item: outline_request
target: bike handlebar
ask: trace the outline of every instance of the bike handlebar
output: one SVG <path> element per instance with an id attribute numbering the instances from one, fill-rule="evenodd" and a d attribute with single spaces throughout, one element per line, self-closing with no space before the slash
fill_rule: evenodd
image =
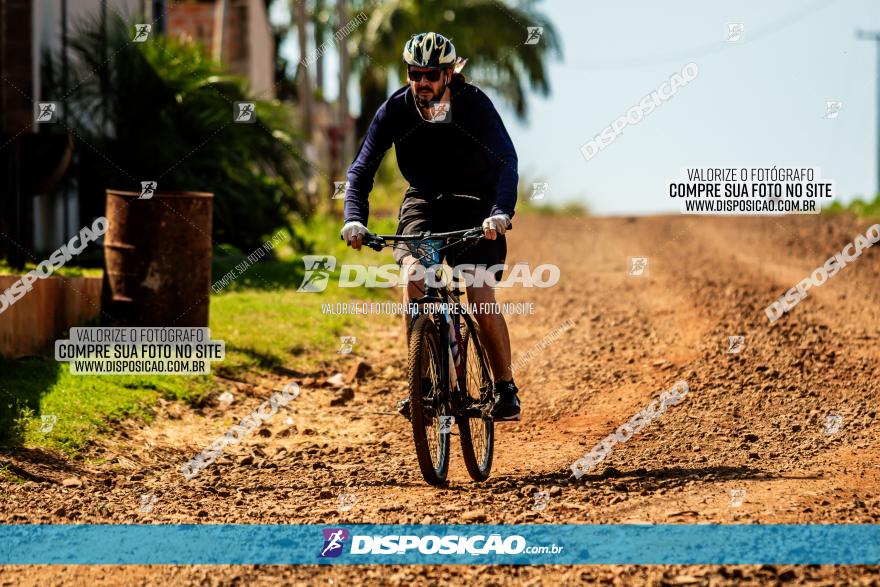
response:
<path id="1" fill-rule="evenodd" d="M 478 240 L 483 238 L 483 229 L 481 225 L 473 228 L 455 231 L 436 233 L 432 233 L 428 231 L 424 231 L 417 234 L 405 235 L 385 235 L 375 234 L 367 232 L 363 237 L 362 244 L 371 248 L 376 251 L 380 251 L 391 242 L 413 242 L 430 240 L 434 239 L 439 240 L 451 240 L 457 238 L 463 241 L 472 240 Z M 512 222 L 507 230 L 513 229 Z"/>
<path id="2" fill-rule="evenodd" d="M 450 240 L 458 238 L 463 241 L 470 240 L 477 240 L 483 237 L 483 231 L 482 227 L 476 227 L 469 229 L 440 233 L 433 233 L 426 231 L 412 235 L 380 235 L 368 233 L 363 237 L 363 244 L 377 251 L 381 251 L 389 242 L 414 242 L 430 240 Z"/>

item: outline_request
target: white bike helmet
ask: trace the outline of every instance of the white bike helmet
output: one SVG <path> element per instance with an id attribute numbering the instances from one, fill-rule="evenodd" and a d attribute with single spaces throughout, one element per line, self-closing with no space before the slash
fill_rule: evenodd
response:
<path id="1" fill-rule="evenodd" d="M 406 64 L 417 67 L 428 68 L 442 68 L 455 66 L 456 60 L 456 51 L 452 42 L 441 34 L 432 32 L 427 32 L 411 36 L 405 45 L 403 52 L 403 58 Z"/>

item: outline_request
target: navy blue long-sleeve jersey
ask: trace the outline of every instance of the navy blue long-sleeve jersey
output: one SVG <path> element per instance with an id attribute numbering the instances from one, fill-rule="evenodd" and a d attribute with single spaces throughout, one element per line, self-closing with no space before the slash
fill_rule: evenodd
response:
<path id="1" fill-rule="evenodd" d="M 387 150 L 394 144 L 400 171 L 411 186 L 425 192 L 467 194 L 476 195 L 491 205 L 490 215 L 502 213 L 513 218 L 517 195 L 518 172 L 516 151 L 500 117 L 487 95 L 477 87 L 466 82 L 463 76 L 455 74 L 449 85 L 451 93 L 450 122 L 427 122 L 418 111 L 409 85 L 399 89 L 379 108 L 347 174 L 347 186 L 344 203 L 344 222 L 357 221 L 367 225 L 369 213 L 368 197 L 373 185 L 374 176 Z"/>

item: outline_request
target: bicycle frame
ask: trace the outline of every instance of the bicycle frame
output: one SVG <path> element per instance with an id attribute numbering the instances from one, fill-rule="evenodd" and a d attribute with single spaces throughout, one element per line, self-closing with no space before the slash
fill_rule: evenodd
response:
<path id="1" fill-rule="evenodd" d="M 449 427 L 455 422 L 458 426 L 463 460 L 469 475 L 476 481 L 485 481 L 490 474 L 494 448 L 494 426 L 491 414 L 494 388 L 483 342 L 474 319 L 460 303 L 462 293 L 459 281 L 440 282 L 430 279 L 438 274 L 427 276 L 421 298 L 410 300 L 413 304 L 407 325 L 409 336 L 407 342 L 408 351 L 409 405 L 412 411 L 407 416 L 411 423 L 418 462 L 423 477 L 430 485 L 440 485 L 446 482 L 449 465 Z M 421 243 L 407 248 L 419 264 L 439 273 L 447 269 L 441 262 L 440 251 L 464 241 L 484 238 L 480 227 L 469 230 L 439 234 L 423 233 L 416 235 L 363 235 L 363 244 L 379 252 L 391 242 Z M 431 382 L 425 383 L 426 369 L 430 369 Z M 467 329 L 467 338 L 461 334 L 461 321 Z"/>
<path id="2" fill-rule="evenodd" d="M 449 391 L 450 407 L 454 417 L 474 417 L 464 413 L 465 406 L 461 405 L 462 394 L 460 392 L 463 382 L 459 380 L 456 368 L 453 362 L 458 344 L 455 334 L 454 320 L 448 308 L 460 308 L 460 297 L 462 293 L 458 288 L 448 285 L 442 289 L 426 285 L 425 296 L 413 302 L 417 304 L 416 310 L 410 318 L 411 325 L 423 311 L 422 308 L 424 304 L 436 303 L 441 305 L 438 312 L 431 312 L 432 318 L 437 328 L 442 350 L 440 360 L 441 380 L 443 388 Z M 459 314 L 470 330 L 474 328 L 474 324 L 469 314 L 462 310 Z M 464 361 L 463 350 L 460 346 L 457 350 L 460 361 Z"/>
<path id="3" fill-rule="evenodd" d="M 460 298 L 463 293 L 454 281 L 447 283 L 442 287 L 429 286 L 426 279 L 425 294 L 420 298 L 411 302 L 416 304 L 416 309 L 410 317 L 410 326 L 422 314 L 425 304 L 439 304 L 439 312 L 431 312 L 432 318 L 438 330 L 441 350 L 440 367 L 442 388 L 448 391 L 449 406 L 454 417 L 478 418 L 483 415 L 480 407 L 462 405 L 463 394 L 459 392 L 463 384 L 459 379 L 454 364 L 454 344 L 459 344 L 455 337 L 454 319 L 450 314 L 449 308 L 461 309 Z M 405 243 L 426 242 L 433 240 L 446 241 L 460 237 L 460 241 L 482 239 L 482 228 L 478 227 L 472 229 L 443 233 L 434 233 L 424 232 L 417 235 L 367 235 L 363 243 L 377 251 L 385 247 L 388 241 Z M 463 307 L 458 314 L 471 332 L 476 330 L 475 320 Z M 426 264 L 421 260 L 428 255 L 424 255 L 417 260 L 426 268 L 440 264 L 440 256 L 435 254 L 444 247 L 430 252 L 436 263 Z M 465 349 L 459 347 L 458 351 L 461 362 L 465 360 L 463 353 Z M 484 392 L 481 388 L 480 395 L 482 401 Z"/>

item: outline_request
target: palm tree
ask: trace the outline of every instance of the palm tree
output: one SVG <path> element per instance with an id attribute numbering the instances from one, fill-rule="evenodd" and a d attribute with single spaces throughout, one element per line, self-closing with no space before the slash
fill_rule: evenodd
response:
<path id="1" fill-rule="evenodd" d="M 131 25 L 115 14 L 105 20 L 86 21 L 69 42 L 73 78 L 82 81 L 66 98 L 66 123 L 75 136 L 76 169 L 83 217 L 103 214 L 106 188 L 139 189 L 138 178 L 158 180 L 161 190 L 194 190 L 214 192 L 214 239 L 249 251 L 260 245 L 262 236 L 288 224 L 291 213 L 310 214 L 313 206 L 303 198 L 307 165 L 302 161 L 303 139 L 296 130 L 300 125 L 291 108 L 275 102 L 255 100 L 245 81 L 227 73 L 198 44 L 160 35 L 146 43 L 131 44 Z M 43 86 L 48 100 L 62 100 L 59 54 L 46 53 L 43 63 Z M 255 101 L 260 124 L 236 124 L 231 120 L 234 101 Z M 115 57 L 108 62 L 102 55 L 102 46 Z M 101 80 L 92 73 L 100 70 L 105 73 Z"/>
<path id="2" fill-rule="evenodd" d="M 293 16 L 296 24 L 299 53 L 301 58 L 297 67 L 297 77 L 299 84 L 298 97 L 302 108 L 303 132 L 307 139 L 311 139 L 313 118 L 313 99 L 309 75 L 303 59 L 308 53 L 306 29 L 306 11 L 305 0 L 291 0 Z"/>
<path id="3" fill-rule="evenodd" d="M 324 43 L 328 33 L 331 31 L 330 24 L 330 15 L 325 6 L 325 0 L 314 0 L 313 9 L 311 13 L 311 24 L 313 29 L 314 39 L 314 47 L 319 48 Z M 324 93 L 324 59 L 323 54 L 319 54 L 314 66 L 315 72 L 315 87 L 316 93 L 322 100 Z"/>
<path id="4" fill-rule="evenodd" d="M 412 34 L 425 31 L 436 31 L 452 38 L 460 55 L 469 59 L 465 75 L 483 87 L 492 89 L 511 106 L 519 119 L 526 119 L 528 110 L 527 88 L 545 96 L 550 92 L 545 61 L 551 52 L 561 57 L 561 45 L 555 29 L 546 17 L 535 9 L 536 0 L 526 0 L 514 6 L 502 0 L 390 0 L 377 4 L 369 1 L 356 2 L 351 14 L 356 14 L 361 6 L 369 20 L 355 32 L 357 51 L 352 57 L 352 64 L 360 79 L 361 113 L 357 127 L 358 135 L 362 136 L 379 105 L 386 99 L 390 72 L 396 68 L 402 84 L 406 74 L 401 58 L 402 46 Z M 529 27 L 544 27 L 540 39 L 536 44 L 525 45 Z"/>
<path id="5" fill-rule="evenodd" d="M 347 49 L 347 39 L 340 42 L 342 48 L 340 51 L 340 73 L 339 82 L 340 86 L 338 110 L 338 118 L 340 131 L 342 134 L 342 143 L 340 146 L 340 152 L 344 158 L 350 156 L 353 144 L 351 133 L 347 128 L 349 118 L 348 95 L 347 89 L 350 74 L 351 62 L 351 57 Z M 337 0 L 337 20 L 340 24 L 348 22 L 347 0 Z"/>

